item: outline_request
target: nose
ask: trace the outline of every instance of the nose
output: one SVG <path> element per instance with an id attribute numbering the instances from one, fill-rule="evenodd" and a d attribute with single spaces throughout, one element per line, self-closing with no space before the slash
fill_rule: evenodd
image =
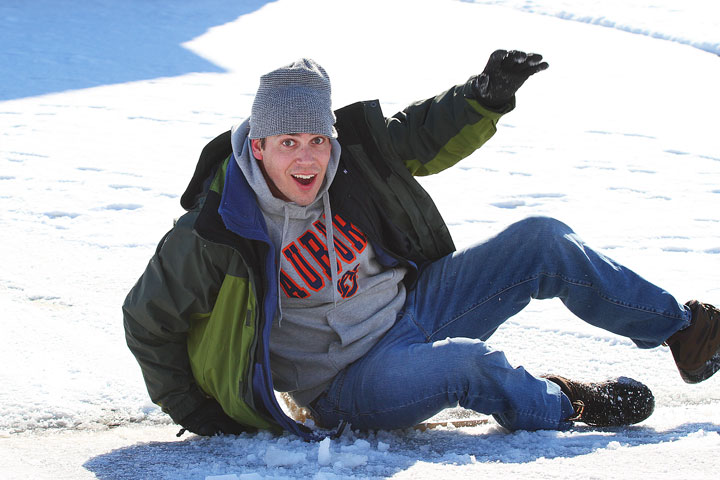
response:
<path id="1" fill-rule="evenodd" d="M 303 145 L 302 147 L 297 150 L 297 160 L 296 158 L 297 163 L 312 163 L 314 160 L 314 154 L 311 148 L 307 145 Z"/>

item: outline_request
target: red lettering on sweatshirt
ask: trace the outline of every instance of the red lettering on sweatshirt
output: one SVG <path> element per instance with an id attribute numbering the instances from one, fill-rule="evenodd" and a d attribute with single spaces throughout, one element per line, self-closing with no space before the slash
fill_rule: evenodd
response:
<path id="1" fill-rule="evenodd" d="M 344 244 L 339 237 L 340 236 L 333 236 L 335 249 L 340 259 L 346 263 L 350 264 L 354 262 L 356 258 L 354 251 Z M 318 231 L 327 239 L 327 234 L 325 224 L 318 220 L 313 224 Z"/>
<path id="2" fill-rule="evenodd" d="M 327 247 L 314 232 L 309 230 L 298 238 L 298 243 L 315 259 L 316 263 L 320 265 L 327 278 L 331 279 L 329 252 Z M 337 271 L 338 273 L 342 271 L 342 267 L 339 260 L 337 262 Z"/>
<path id="3" fill-rule="evenodd" d="M 282 254 L 292 266 L 297 275 L 293 278 L 281 269 L 280 274 L 280 287 L 288 298 L 307 298 L 312 295 L 312 291 L 317 292 L 326 287 L 324 278 L 331 279 L 330 261 L 327 243 L 327 231 L 324 219 L 315 221 L 312 226 L 323 236 L 321 237 L 311 230 L 306 231 L 295 240 L 283 247 Z M 337 273 L 343 273 L 343 262 L 347 264 L 354 263 L 357 259 L 357 255 L 363 252 L 367 245 L 367 240 L 364 234 L 354 225 L 338 215 L 334 215 L 333 224 L 335 231 L 341 233 L 333 235 L 335 250 L 337 257 Z M 336 288 L 343 298 L 348 298 L 354 295 L 358 290 L 357 280 L 358 276 L 359 264 L 339 277 Z"/>
<path id="4" fill-rule="evenodd" d="M 362 253 L 367 245 L 367 241 L 364 234 L 353 224 L 342 219 L 339 215 L 334 215 L 333 224 L 336 230 L 341 232 L 342 235 L 349 241 L 352 246 L 358 253 Z"/>
<path id="5" fill-rule="evenodd" d="M 292 298 L 307 298 L 310 294 L 306 290 L 300 287 L 289 277 L 285 271 L 281 269 L 280 272 L 280 285 L 283 291 L 287 297 Z"/>
<path id="6" fill-rule="evenodd" d="M 302 255 L 298 246 L 294 242 L 283 248 L 283 254 L 290 263 L 301 278 L 308 287 L 315 291 L 320 291 L 324 286 L 324 282 L 323 278 L 310 264 Z"/>

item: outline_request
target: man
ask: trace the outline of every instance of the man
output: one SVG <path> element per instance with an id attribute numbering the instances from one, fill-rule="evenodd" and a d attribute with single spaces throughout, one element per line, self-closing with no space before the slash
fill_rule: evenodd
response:
<path id="1" fill-rule="evenodd" d="M 589 248 L 565 225 L 550 218 L 533 218 L 517 223 L 489 241 L 457 253 L 437 208 L 412 176 L 438 173 L 473 152 L 493 135 L 498 118 L 514 109 L 515 93 L 528 77 L 548 67 L 540 55 L 499 50 L 492 54 L 483 73 L 435 97 L 414 104 L 390 118 L 384 118 L 377 101 L 355 103 L 332 113 L 330 80 L 320 65 L 305 58 L 262 76 L 249 119 L 207 144 L 181 203 L 188 211 L 161 241 L 158 250 L 123 306 L 127 342 L 141 367 L 152 400 L 184 428 L 201 435 L 283 428 L 312 439 L 313 434 L 287 417 L 276 402 L 274 389 L 289 393 L 298 404 L 311 412 L 318 426 L 330 428 L 347 422 L 357 429 L 389 429 L 409 427 L 455 404 L 492 416 L 507 429 L 561 429 L 578 422 L 601 426 L 629 425 L 646 419 L 655 407 L 651 391 L 640 383 L 626 379 L 587 384 L 555 376 L 539 378 L 509 365 L 503 354 L 484 343 L 501 324 L 535 298 L 559 297 L 572 312 L 589 323 L 630 338 L 641 348 L 653 348 L 667 341 L 683 379 L 691 383 L 703 381 L 720 368 L 720 311 L 695 301 L 682 305 L 666 292 Z"/>

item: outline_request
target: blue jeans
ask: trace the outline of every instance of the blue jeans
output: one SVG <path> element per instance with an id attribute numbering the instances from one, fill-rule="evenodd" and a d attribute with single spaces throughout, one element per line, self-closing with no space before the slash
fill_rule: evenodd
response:
<path id="1" fill-rule="evenodd" d="M 555 383 L 531 375 L 521 367 L 513 368 L 502 353 L 484 343 L 504 321 L 519 312 L 533 299 L 560 298 L 570 311 L 588 323 L 631 339 L 641 348 L 656 347 L 690 322 L 690 312 L 669 294 L 584 244 L 568 226 L 556 220 L 540 217 L 527 219 L 511 226 L 493 239 L 435 261 L 422 270 L 416 288 L 410 292 L 395 324 L 367 354 L 338 374 L 327 391 L 312 403 L 311 408 L 321 425 L 334 426 L 344 419 L 355 429 L 393 429 L 410 427 L 446 408 L 458 406 L 494 416 L 499 423 L 510 430 L 562 429 L 570 424 L 565 420 L 573 414 L 571 403 Z"/>

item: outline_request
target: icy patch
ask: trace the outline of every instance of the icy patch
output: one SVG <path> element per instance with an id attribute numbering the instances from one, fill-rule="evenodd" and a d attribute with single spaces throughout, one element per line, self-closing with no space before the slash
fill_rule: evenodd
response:
<path id="1" fill-rule="evenodd" d="M 82 214 L 72 212 L 60 211 L 51 211 L 49 212 L 45 212 L 43 215 L 47 217 L 55 219 L 56 218 L 61 218 L 65 217 L 70 218 L 76 218 Z"/>
<path id="2" fill-rule="evenodd" d="M 491 205 L 498 208 L 507 209 L 514 209 L 526 205 L 526 202 L 524 200 L 514 199 L 498 202 L 491 203 Z"/>
<path id="3" fill-rule="evenodd" d="M 108 210 L 134 210 L 142 208 L 142 205 L 137 204 L 115 203 L 117 204 L 112 204 L 108 205 L 104 208 Z"/>
<path id="4" fill-rule="evenodd" d="M 116 184 L 112 184 L 108 186 L 113 189 L 119 190 L 128 189 L 138 189 L 144 191 L 148 191 L 151 189 L 148 187 L 134 185 Z"/>
<path id="5" fill-rule="evenodd" d="M 340 447 L 340 453 L 335 453 L 331 452 L 331 445 L 332 443 L 330 438 L 326 438 L 319 443 L 318 454 L 318 464 L 321 466 L 327 466 L 332 465 L 333 469 L 350 469 L 366 465 L 369 460 L 369 455 L 372 451 L 371 445 L 367 440 L 361 439 L 356 440 L 352 445 L 344 445 Z M 389 445 L 383 443 L 385 452 L 389 449 Z"/>
<path id="6" fill-rule="evenodd" d="M 333 467 L 338 469 L 349 468 L 353 468 L 361 466 L 366 465 L 368 461 L 368 456 L 349 453 L 343 453 L 338 455 L 337 456 L 337 460 L 333 463 Z"/>
<path id="7" fill-rule="evenodd" d="M 292 466 L 303 462 L 307 459 L 305 453 L 297 451 L 291 451 L 278 448 L 272 446 L 267 449 L 264 459 L 267 467 Z"/>

